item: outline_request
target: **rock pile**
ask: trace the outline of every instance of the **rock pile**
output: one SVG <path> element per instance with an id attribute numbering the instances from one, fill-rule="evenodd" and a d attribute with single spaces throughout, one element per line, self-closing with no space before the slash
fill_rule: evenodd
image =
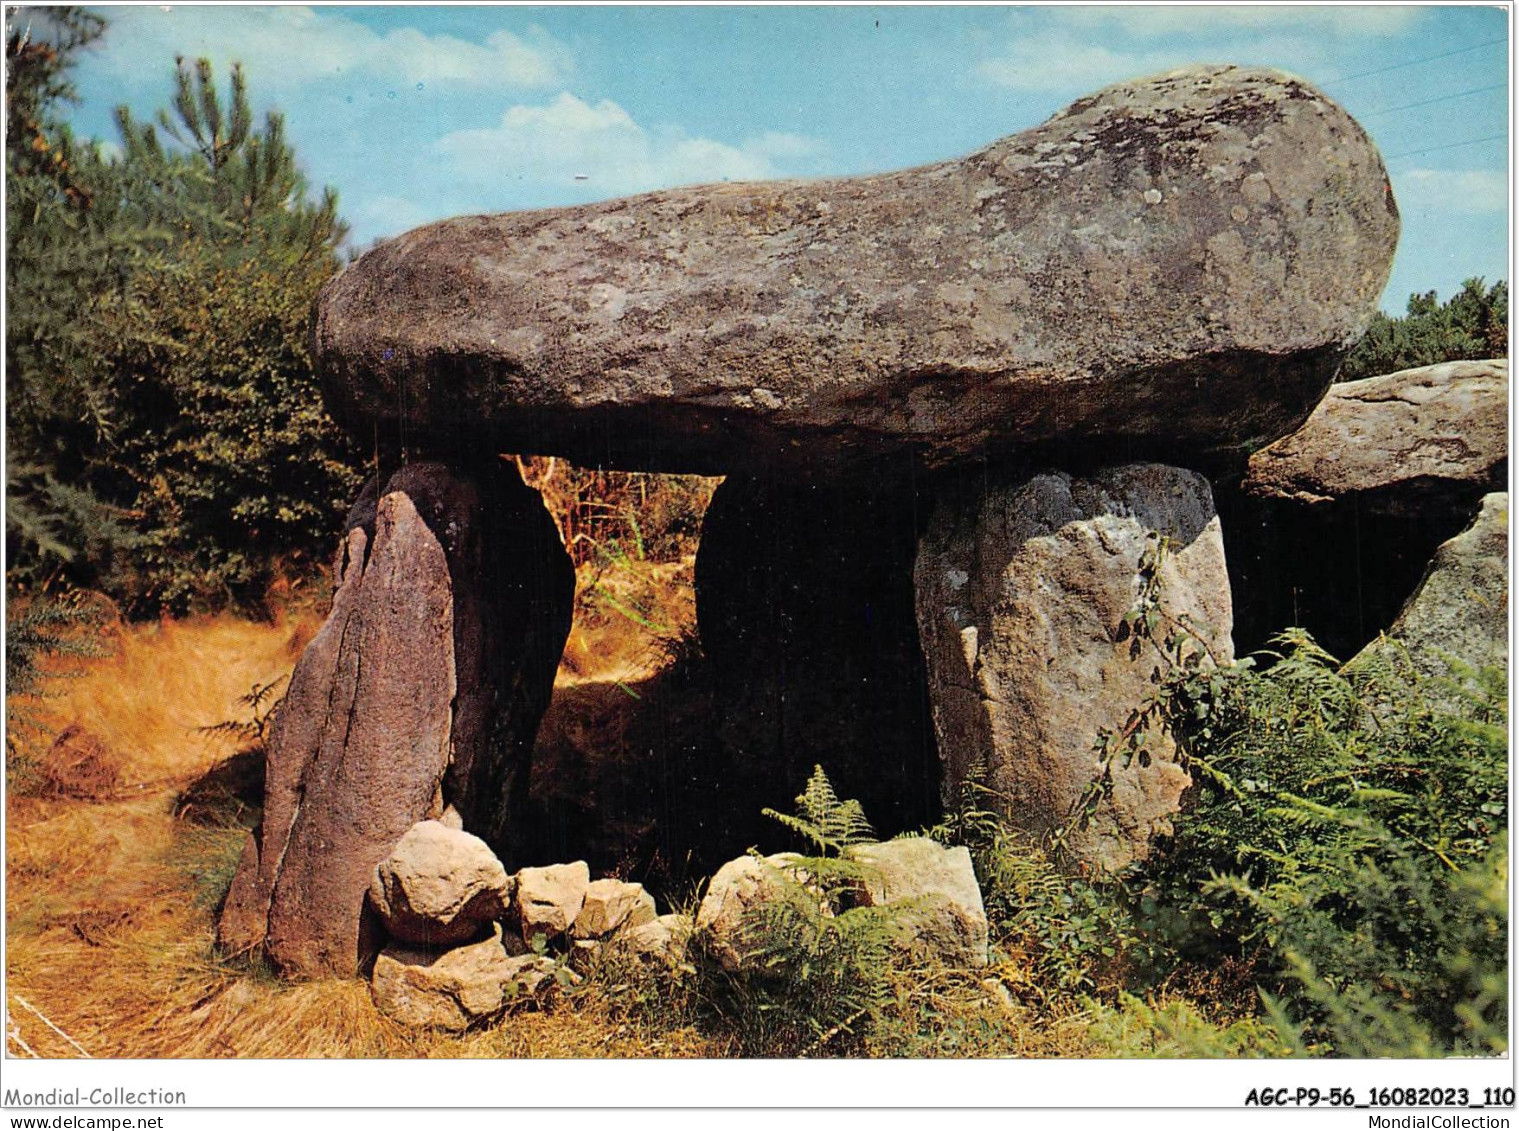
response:
<path id="1" fill-rule="evenodd" d="M 368 904 L 388 939 L 374 961 L 370 985 L 377 1008 L 402 1025 L 460 1031 L 499 1018 L 509 1006 L 581 980 L 572 963 L 603 950 L 668 968 L 684 964 L 693 941 L 729 972 L 752 971 L 756 911 L 785 895 L 784 874 L 806 886 L 812 882 L 791 853 L 741 857 L 724 864 L 712 878 L 695 919 L 679 914 L 658 915 L 655 900 L 640 884 L 609 878 L 590 880 L 586 862 L 524 868 L 509 877 L 481 839 L 429 820 L 411 828 L 375 869 Z M 914 837 L 850 847 L 848 857 L 861 874 L 851 906 L 896 909 L 897 946 L 904 956 L 975 969 L 987 965 L 988 925 L 968 850 Z"/>
<path id="2" fill-rule="evenodd" d="M 639 884 L 610 879 L 590 880 L 586 862 L 522 869 L 511 877 L 483 840 L 434 820 L 415 824 L 374 869 L 367 902 L 388 940 L 376 957 L 371 978 L 373 997 L 381 1011 L 402 1024 L 459 1031 L 500 1016 L 510 1004 L 579 979 L 562 956 L 573 940 L 589 948 L 626 944 L 631 953 L 674 961 L 689 934 L 666 922 L 662 934 L 646 930 L 659 924 L 653 897 Z"/>

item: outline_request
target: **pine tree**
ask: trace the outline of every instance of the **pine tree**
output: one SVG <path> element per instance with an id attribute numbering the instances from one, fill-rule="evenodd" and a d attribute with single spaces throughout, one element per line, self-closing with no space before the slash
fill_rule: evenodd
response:
<path id="1" fill-rule="evenodd" d="M 14 14 L 8 37 L 7 245 L 8 543 L 11 587 L 83 585 L 107 590 L 134 613 L 230 603 L 257 604 L 277 571 L 322 560 L 358 479 L 359 457 L 323 411 L 306 344 L 309 314 L 316 292 L 335 269 L 345 232 L 332 191 L 311 197 L 278 114 L 256 125 L 244 71 L 235 65 L 225 98 L 208 61 L 178 61 L 171 104 L 147 123 L 119 109 L 120 157 L 74 142 L 61 120 L 60 105 L 74 96 L 66 75 L 77 51 L 103 33 L 103 21 L 76 8 Z"/>
<path id="2" fill-rule="evenodd" d="M 319 559 L 357 482 L 357 457 L 324 413 L 306 344 L 308 316 L 317 291 L 338 265 L 337 250 L 346 232 L 331 190 L 311 201 L 277 113 L 255 128 L 242 68 L 233 66 L 228 100 L 220 98 L 209 62 L 178 61 L 172 111 L 160 111 L 156 124 L 137 122 L 124 107 L 117 112 L 126 169 L 134 179 L 174 187 L 172 193 L 131 194 L 138 224 L 170 227 L 174 243 L 133 279 L 133 304 L 149 314 L 122 329 L 119 369 L 135 403 L 153 407 L 152 418 L 122 442 L 122 460 L 133 475 L 149 541 L 138 556 L 143 604 L 178 608 L 197 600 L 255 602 L 281 558 Z"/>
<path id="3" fill-rule="evenodd" d="M 1404 317 L 1395 318 L 1376 312 L 1366 334 L 1345 361 L 1339 380 L 1349 381 L 1447 361 L 1507 357 L 1508 285 L 1501 280 L 1488 289 L 1483 278 L 1466 279 L 1460 292 L 1442 305 L 1434 291 L 1410 295 Z"/>

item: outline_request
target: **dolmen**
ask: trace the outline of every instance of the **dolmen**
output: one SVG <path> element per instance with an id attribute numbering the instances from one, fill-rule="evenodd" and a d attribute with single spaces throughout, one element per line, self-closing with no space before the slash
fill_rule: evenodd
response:
<path id="1" fill-rule="evenodd" d="M 1164 623 L 1185 625 L 1204 663 L 1232 658 L 1232 602 L 1221 531 L 1207 475 L 1298 429 L 1324 396 L 1344 355 L 1363 333 L 1387 279 L 1400 224 L 1384 165 L 1362 127 L 1308 83 L 1274 70 L 1204 65 L 1113 86 L 1074 103 L 1039 126 L 956 160 L 872 177 L 689 187 L 571 208 L 458 218 L 422 227 L 372 249 L 326 285 L 315 310 L 315 354 L 330 412 L 381 459 L 341 540 L 333 612 L 297 666 L 271 745 L 264 823 L 248 844 L 219 925 L 224 947 L 263 951 L 287 975 L 351 974 L 375 948 L 364 907 L 376 867 L 415 823 L 453 812 L 504 861 L 520 858 L 514 816 L 573 607 L 573 572 L 541 502 L 499 452 L 542 453 L 624 470 L 722 474 L 697 554 L 698 628 L 730 732 L 715 772 L 745 775 L 783 804 L 815 761 L 883 827 L 916 828 L 971 775 L 993 788 L 1007 816 L 1034 835 L 1058 831 L 1070 867 L 1114 870 L 1143 855 L 1188 782 L 1165 752 L 1119 767 L 1099 796 L 1098 734 L 1120 729 L 1163 659 L 1125 630 L 1139 599 Z"/>

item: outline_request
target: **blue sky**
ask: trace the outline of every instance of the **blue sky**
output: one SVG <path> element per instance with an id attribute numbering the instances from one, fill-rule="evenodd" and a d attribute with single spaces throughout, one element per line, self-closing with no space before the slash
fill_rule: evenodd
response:
<path id="1" fill-rule="evenodd" d="M 447 215 L 578 203 L 683 183 L 875 172 L 959 155 L 1036 124 L 1076 97 L 1117 80 L 1202 61 L 1274 65 L 1321 85 L 1367 127 L 1385 155 L 1404 220 L 1402 240 L 1383 306 L 1400 312 L 1410 292 L 1435 289 L 1445 298 L 1467 277 L 1508 278 L 1508 12 L 1496 6 L 1189 6 L 486 7 L 282 7 L 161 5 L 102 7 L 111 28 L 77 70 L 77 132 L 113 138 L 112 107 L 125 102 L 141 116 L 168 102 L 176 53 L 245 64 L 256 108 L 284 110 L 294 145 L 312 183 L 336 187 L 356 246 Z"/>

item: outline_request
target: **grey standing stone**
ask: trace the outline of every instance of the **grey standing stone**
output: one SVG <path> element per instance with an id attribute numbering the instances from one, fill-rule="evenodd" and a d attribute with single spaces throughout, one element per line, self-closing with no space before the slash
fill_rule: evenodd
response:
<path id="1" fill-rule="evenodd" d="M 1390 642 L 1401 645 L 1418 674 L 1439 679 L 1462 678 L 1451 662 L 1474 669 L 1491 668 L 1508 669 L 1509 535 L 1508 493 L 1492 493 L 1483 499 L 1480 511 L 1468 529 L 1440 546 L 1419 586 L 1388 631 L 1386 640 L 1369 645 L 1365 653 L 1386 652 Z M 1431 684 L 1427 693 L 1439 697 L 1441 689 Z"/>
<path id="2" fill-rule="evenodd" d="M 1230 593 L 1219 526 L 1207 481 L 1193 472 L 1157 464 L 1134 464 L 1076 477 L 1056 472 L 975 485 L 940 497 L 923 540 L 915 569 L 918 616 L 948 793 L 975 772 L 1002 795 L 1008 817 L 1033 836 L 1046 836 L 1067 827 L 1101 772 L 1094 744 L 1101 730 L 1118 733 L 1153 689 L 1152 674 L 1165 664 L 1152 644 L 1136 647 L 1123 622 L 1139 596 L 1141 560 L 1162 535 L 1170 544 L 1158 573 L 1160 610 L 1207 641 L 1218 663 L 1232 661 Z M 1188 780 L 1163 741 L 1146 764 L 1113 765 L 1111 793 L 1064 841 L 1069 864 L 1116 870 L 1145 854 L 1151 836 L 1166 830 Z"/>

